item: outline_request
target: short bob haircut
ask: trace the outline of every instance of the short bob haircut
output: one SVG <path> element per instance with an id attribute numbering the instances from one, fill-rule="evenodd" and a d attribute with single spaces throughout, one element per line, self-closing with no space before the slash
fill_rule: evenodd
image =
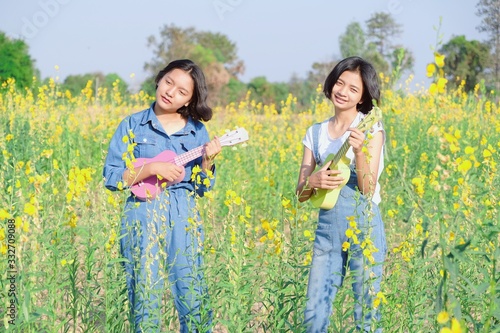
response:
<path id="1" fill-rule="evenodd" d="M 369 113 L 373 107 L 373 100 L 375 100 L 377 105 L 379 105 L 380 99 L 380 91 L 378 77 L 374 68 L 370 63 L 359 57 L 353 56 L 354 57 L 349 57 L 342 60 L 337 64 L 326 78 L 323 91 L 326 97 L 331 100 L 331 96 L 332 90 L 341 75 L 344 71 L 359 72 L 363 83 L 363 94 L 362 98 L 363 102 L 357 105 L 357 110 L 365 114 Z"/>
<path id="2" fill-rule="evenodd" d="M 203 72 L 198 65 L 197 65 L 192 61 L 188 59 L 179 59 L 171 62 L 163 69 L 158 73 L 155 79 L 156 88 L 158 88 L 158 84 L 166 74 L 176 69 L 180 69 L 191 75 L 194 83 L 194 89 L 192 98 L 188 106 L 184 106 L 177 110 L 186 120 L 190 116 L 195 120 L 199 120 L 208 121 L 212 118 L 213 112 L 211 108 L 207 104 L 208 90 Z"/>

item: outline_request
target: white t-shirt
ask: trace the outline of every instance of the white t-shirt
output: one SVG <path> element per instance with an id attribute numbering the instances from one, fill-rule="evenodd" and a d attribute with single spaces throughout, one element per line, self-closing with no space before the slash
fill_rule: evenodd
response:
<path id="1" fill-rule="evenodd" d="M 326 158 L 331 154 L 336 154 L 340 148 L 350 135 L 351 131 L 346 131 L 341 137 L 334 139 L 331 138 L 328 132 L 328 125 L 330 118 L 320 123 L 318 138 L 319 165 L 322 166 Z M 384 148 L 382 148 L 381 152 L 376 185 L 372 200 L 377 204 L 379 204 L 381 200 L 380 193 L 380 185 L 378 181 L 380 175 L 384 168 L 384 160 L 383 156 Z M 313 136 L 313 131 L 312 126 L 309 127 L 303 140 L 303 144 L 314 153 Z M 385 143 L 385 131 L 381 121 L 379 121 L 370 129 L 370 133 L 374 134 L 379 131 L 381 131 L 384 137 L 384 145 Z M 351 170 L 355 170 L 355 159 L 353 150 L 351 146 L 347 151 L 346 156 L 351 162 Z M 358 114 L 352 123 L 350 127 L 356 127 L 365 116 L 362 112 L 358 112 Z"/>

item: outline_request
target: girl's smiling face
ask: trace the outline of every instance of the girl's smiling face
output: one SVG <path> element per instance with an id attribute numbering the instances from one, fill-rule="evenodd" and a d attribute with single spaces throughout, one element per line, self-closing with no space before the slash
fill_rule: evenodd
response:
<path id="1" fill-rule="evenodd" d="M 331 99 L 335 107 L 341 110 L 349 110 L 353 108 L 356 109 L 357 104 L 362 103 L 363 89 L 363 82 L 360 73 L 357 71 L 351 71 L 345 70 L 340 76 L 332 88 Z"/>
<path id="2" fill-rule="evenodd" d="M 163 78 L 158 83 L 156 91 L 156 106 L 163 112 L 177 112 L 177 110 L 189 104 L 193 95 L 194 89 L 194 82 L 190 74 L 180 69 L 177 68 L 165 74 Z"/>

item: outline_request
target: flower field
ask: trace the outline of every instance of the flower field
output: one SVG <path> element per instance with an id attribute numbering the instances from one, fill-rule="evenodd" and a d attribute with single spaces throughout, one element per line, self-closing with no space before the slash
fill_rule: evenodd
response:
<path id="1" fill-rule="evenodd" d="M 123 204 L 128 192 L 112 193 L 103 187 L 102 168 L 110 137 L 123 117 L 148 107 L 152 99 L 142 94 L 123 96 L 117 91 L 94 90 L 90 82 L 78 97 L 60 91 L 54 82 L 32 91 L 17 91 L 12 80 L 0 86 L 0 180 L 0 332 L 128 332 L 125 279 L 119 254 L 119 227 Z M 388 249 L 381 294 L 376 295 L 375 306 L 381 307 L 383 332 L 500 332 L 500 214 L 500 178 L 498 174 L 500 143 L 500 111 L 494 97 L 479 85 L 473 94 L 443 89 L 417 92 L 384 90 L 382 107 L 386 134 L 385 169 L 381 177 L 382 197 L 381 207 L 387 235 Z M 205 269 L 214 317 L 214 332 L 300 332 L 317 212 L 308 202 L 299 204 L 294 193 L 302 156 L 302 139 L 308 126 L 333 115 L 332 105 L 319 94 L 310 109 L 299 109 L 292 95 L 278 106 L 256 104 L 249 95 L 241 102 L 214 109 L 214 118 L 206 125 L 212 137 L 242 126 L 248 131 L 250 139 L 246 144 L 224 148 L 217 160 L 217 182 L 210 194 L 198 200 L 205 230 Z M 349 273 L 334 303 L 331 332 L 353 332 L 353 298 Z M 165 333 L 179 327 L 172 300 L 166 290 L 163 305 Z"/>

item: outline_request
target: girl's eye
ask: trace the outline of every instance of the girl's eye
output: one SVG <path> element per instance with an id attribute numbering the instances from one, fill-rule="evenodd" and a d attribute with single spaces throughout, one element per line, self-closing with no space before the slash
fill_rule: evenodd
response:
<path id="1" fill-rule="evenodd" d="M 186 93 L 184 91 L 180 91 L 180 93 L 182 96 L 186 96 Z"/>

